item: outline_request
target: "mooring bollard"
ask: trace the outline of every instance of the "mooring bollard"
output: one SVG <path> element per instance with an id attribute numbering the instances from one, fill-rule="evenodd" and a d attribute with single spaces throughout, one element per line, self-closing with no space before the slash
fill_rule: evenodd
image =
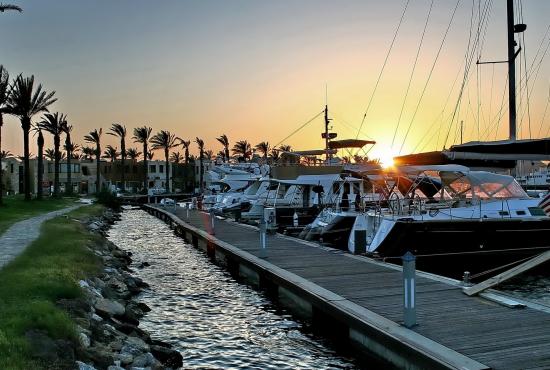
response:
<path id="1" fill-rule="evenodd" d="M 189 218 L 189 211 L 191 204 L 192 203 L 186 203 L 186 216 L 188 220 Z"/>
<path id="2" fill-rule="evenodd" d="M 404 327 L 410 328 L 416 325 L 416 297 L 415 266 L 415 256 L 409 251 L 402 256 L 403 270 L 404 296 Z"/>
<path id="3" fill-rule="evenodd" d="M 264 259 L 267 255 L 267 228 L 267 224 L 264 218 L 262 216 L 260 219 L 259 229 L 260 233 L 260 250 L 259 257 Z"/>
<path id="4" fill-rule="evenodd" d="M 215 216 L 213 212 L 214 211 L 210 211 L 209 216 L 210 214 L 211 229 L 210 233 L 211 235 L 215 235 Z"/>

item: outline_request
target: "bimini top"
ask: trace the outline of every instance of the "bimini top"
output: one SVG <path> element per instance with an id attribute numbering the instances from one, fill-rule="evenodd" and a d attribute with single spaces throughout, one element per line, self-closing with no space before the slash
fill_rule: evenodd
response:
<path id="1" fill-rule="evenodd" d="M 439 172 L 444 171 L 461 173 L 466 174 L 470 172 L 469 168 L 465 166 L 453 164 L 445 164 L 443 165 L 428 165 L 396 166 L 395 168 L 396 172 L 400 172 L 406 174 L 417 175 L 423 172 Z"/>
<path id="2" fill-rule="evenodd" d="M 484 171 L 470 171 L 466 173 L 451 171 L 441 171 L 439 174 L 442 182 L 449 192 L 456 196 L 460 196 L 468 198 L 478 198 L 482 199 L 501 198 L 529 198 L 526 193 L 512 176 L 496 174 Z"/>
<path id="3" fill-rule="evenodd" d="M 374 141 L 368 140 L 350 139 L 346 139 L 344 140 L 334 140 L 329 142 L 328 144 L 330 149 L 354 148 L 361 148 L 369 144 L 376 144 L 376 142 Z"/>
<path id="4" fill-rule="evenodd" d="M 317 185 L 321 183 L 331 182 L 335 182 L 341 180 L 340 174 L 328 174 L 324 175 L 303 175 L 299 176 L 295 179 L 289 180 L 282 180 L 272 179 L 271 181 L 283 184 L 290 185 Z"/>

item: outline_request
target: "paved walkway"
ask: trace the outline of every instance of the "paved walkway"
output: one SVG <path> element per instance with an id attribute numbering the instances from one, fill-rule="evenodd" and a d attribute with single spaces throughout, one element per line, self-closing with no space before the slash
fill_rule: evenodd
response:
<path id="1" fill-rule="evenodd" d="M 40 235 L 40 228 L 43 222 L 53 218 L 67 213 L 84 205 L 85 204 L 79 204 L 73 206 L 43 214 L 29 219 L 18 222 L 12 225 L 4 234 L 0 235 L 0 270 L 17 256 Z"/>

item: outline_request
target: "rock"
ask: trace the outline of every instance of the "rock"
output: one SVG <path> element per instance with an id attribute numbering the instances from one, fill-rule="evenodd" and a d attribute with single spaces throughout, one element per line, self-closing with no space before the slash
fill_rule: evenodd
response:
<path id="1" fill-rule="evenodd" d="M 138 302 L 136 306 L 144 312 L 150 312 L 151 310 L 151 309 L 147 304 L 140 302 Z"/>
<path id="2" fill-rule="evenodd" d="M 125 312 L 125 307 L 119 303 L 115 301 L 107 299 L 101 298 L 96 301 L 94 306 L 96 310 L 97 314 L 103 317 L 110 317 L 114 315 L 123 315 Z"/>
<path id="3" fill-rule="evenodd" d="M 80 345 L 84 347 L 85 348 L 87 348 L 91 345 L 89 337 L 85 334 L 84 333 L 80 333 L 78 337 L 78 338 Z"/>
<path id="4" fill-rule="evenodd" d="M 86 349 L 85 353 L 83 355 L 87 361 L 92 362 L 98 367 L 104 369 L 113 364 L 114 359 L 113 354 L 108 348 L 96 342 L 94 345 Z"/>
<path id="5" fill-rule="evenodd" d="M 183 366 L 183 357 L 179 351 L 163 346 L 157 345 L 151 345 L 151 351 L 155 358 L 157 358 L 164 366 L 172 368 L 179 368 Z"/>
<path id="6" fill-rule="evenodd" d="M 76 361 L 77 367 L 78 365 L 78 370 L 96 370 L 96 368 L 91 365 L 84 363 L 80 361 Z"/>
<path id="7" fill-rule="evenodd" d="M 155 361 L 155 359 L 153 355 L 149 352 L 148 352 L 141 355 L 137 356 L 134 360 L 132 364 L 133 367 L 146 367 L 152 365 Z"/>
<path id="8" fill-rule="evenodd" d="M 100 316 L 96 314 L 92 314 L 91 318 L 93 318 L 91 319 L 97 322 L 99 322 L 103 320 Z"/>
<path id="9" fill-rule="evenodd" d="M 121 353 L 117 355 L 116 356 L 117 360 L 119 360 L 120 361 L 122 365 L 127 365 L 133 362 L 134 360 L 134 356 L 129 353 Z"/>
<path id="10" fill-rule="evenodd" d="M 125 370 L 124 368 L 116 365 L 112 365 L 108 367 L 107 370 Z"/>
<path id="11" fill-rule="evenodd" d="M 143 268 L 151 266 L 149 265 L 151 264 L 147 262 L 145 261 L 143 262 L 139 265 L 138 266 L 139 269 L 143 269 Z"/>
<path id="12" fill-rule="evenodd" d="M 138 356 L 142 354 L 150 351 L 150 346 L 141 339 L 137 337 L 127 337 L 121 350 L 121 353 L 125 353 L 130 354 L 134 356 Z"/>

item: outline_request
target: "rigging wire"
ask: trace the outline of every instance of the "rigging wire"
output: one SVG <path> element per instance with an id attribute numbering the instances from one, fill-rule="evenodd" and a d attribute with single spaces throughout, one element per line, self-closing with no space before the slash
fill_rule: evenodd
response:
<path id="1" fill-rule="evenodd" d="M 364 113 L 359 129 L 357 133 L 356 138 L 357 139 L 365 121 L 366 117 L 371 105 L 378 86 L 385 68 L 391 52 L 395 41 L 399 32 L 401 26 L 407 10 L 410 0 L 407 0 L 402 14 L 395 32 L 381 69 L 376 82 L 373 90 L 368 102 L 367 107 Z"/>
<path id="2" fill-rule="evenodd" d="M 295 130 L 289 135 L 279 142 L 272 147 L 275 148 L 284 142 L 306 126 L 317 118 L 321 115 L 324 114 L 324 110 L 323 110 L 317 114 L 312 118 L 310 119 Z"/>
<path id="3" fill-rule="evenodd" d="M 412 126 L 412 124 L 415 118 L 419 108 L 428 85 L 440 55 L 442 49 L 451 26 L 455 15 L 461 0 L 457 0 L 457 2 L 453 11 L 448 25 L 445 32 L 433 63 L 427 79 L 416 107 L 412 118 L 410 122 L 404 138 L 402 144 L 400 148 L 399 153 L 401 153 L 408 135 Z"/>
<path id="4" fill-rule="evenodd" d="M 411 72 L 405 94 L 403 100 L 402 106 L 400 111 L 397 123 L 392 140 L 391 145 L 391 149 L 393 149 L 395 140 L 399 127 L 404 109 L 414 74 L 422 46 L 428 24 L 433 6 L 434 0 L 432 0 L 430 5 L 424 26 L 421 36 L 420 42 L 417 51 Z"/>
<path id="5" fill-rule="evenodd" d="M 540 132 L 542 128 L 544 120 L 546 116 L 547 110 L 550 103 L 550 83 L 549 85 L 548 98 L 541 121 L 541 123 L 539 131 L 539 135 L 540 137 Z M 550 126 L 549 126 L 546 132 L 545 136 L 549 136 L 548 135 L 550 131 Z"/>

